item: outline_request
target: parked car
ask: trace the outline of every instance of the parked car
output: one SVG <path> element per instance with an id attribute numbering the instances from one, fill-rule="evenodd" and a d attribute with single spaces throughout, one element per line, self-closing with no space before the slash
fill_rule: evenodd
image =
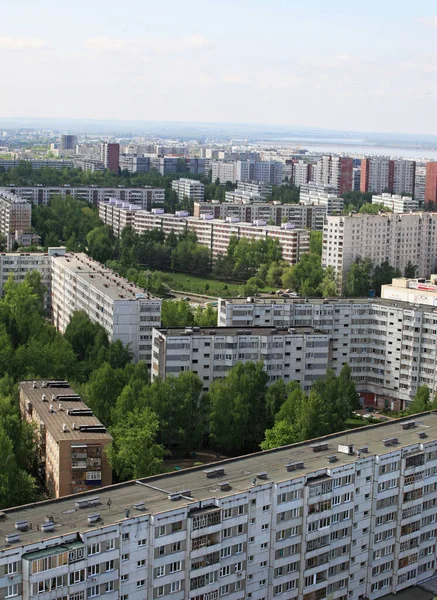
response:
<path id="1" fill-rule="evenodd" d="M 184 302 L 185 301 L 189 301 L 187 302 L 191 301 L 191 298 L 187 296 L 188 297 L 183 297 Z"/>

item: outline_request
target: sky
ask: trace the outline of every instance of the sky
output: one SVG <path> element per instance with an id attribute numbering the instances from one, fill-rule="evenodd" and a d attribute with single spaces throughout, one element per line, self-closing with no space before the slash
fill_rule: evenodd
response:
<path id="1" fill-rule="evenodd" d="M 360 131 L 437 134 L 437 0 L 366 0 L 193 0 L 74 0 L 1 0 L 0 37 L 0 117 L 52 117 L 61 118 L 277 124 Z"/>

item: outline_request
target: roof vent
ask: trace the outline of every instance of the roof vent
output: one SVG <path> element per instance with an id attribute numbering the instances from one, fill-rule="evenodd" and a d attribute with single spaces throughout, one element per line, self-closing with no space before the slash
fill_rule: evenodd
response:
<path id="1" fill-rule="evenodd" d="M 50 413 L 54 413 L 54 405 L 52 404 L 51 403 L 49 409 Z"/>
<path id="2" fill-rule="evenodd" d="M 328 457 L 328 459 L 329 463 L 333 463 L 338 461 L 338 457 L 334 455 L 332 455 Z"/>
<path id="3" fill-rule="evenodd" d="M 268 477 L 267 472 L 260 472 L 262 473 L 258 473 L 257 476 L 258 479 L 264 480 L 268 479 Z"/>
<path id="4" fill-rule="evenodd" d="M 341 453 L 349 455 L 352 455 L 354 452 L 354 445 L 348 444 L 339 444 L 338 447 L 338 452 Z"/>
<path id="5" fill-rule="evenodd" d="M 69 432 L 68 431 L 68 429 L 66 423 L 63 423 L 62 427 L 62 431 L 65 433 Z"/>
<path id="6" fill-rule="evenodd" d="M 357 452 L 361 454 L 362 453 L 367 453 L 369 452 L 368 447 L 369 446 L 362 446 L 364 447 L 359 448 Z"/>
<path id="7" fill-rule="evenodd" d="M 169 493 L 168 496 L 168 500 L 172 501 L 176 501 L 181 499 L 181 492 L 176 492 L 172 493 Z"/>
<path id="8" fill-rule="evenodd" d="M 53 531 L 54 529 L 54 523 L 51 521 L 41 524 L 40 528 L 42 532 L 46 532 Z"/>
<path id="9" fill-rule="evenodd" d="M 396 445 L 398 442 L 398 438 L 387 438 L 389 439 L 384 439 L 383 442 L 384 446 L 388 447 L 391 446 Z"/>
<path id="10" fill-rule="evenodd" d="M 18 533 L 13 533 L 5 536 L 5 540 L 7 544 L 18 542 L 20 540 L 19 535 Z"/>
<path id="11" fill-rule="evenodd" d="M 32 387 L 33 389 L 37 388 L 37 382 L 35 381 L 33 381 Z"/>
<path id="12" fill-rule="evenodd" d="M 19 531 L 27 531 L 29 528 L 29 522 L 26 520 L 23 520 L 15 522 L 15 529 Z"/>
<path id="13" fill-rule="evenodd" d="M 229 482 L 221 482 L 218 484 L 219 486 L 220 491 L 227 491 L 231 489 L 231 486 Z"/>
<path id="14" fill-rule="evenodd" d="M 45 394 L 42 394 L 42 398 L 41 398 L 43 402 L 47 402 L 47 398 Z"/>
<path id="15" fill-rule="evenodd" d="M 328 449 L 328 443 L 326 442 L 323 442 L 319 443 L 310 445 L 311 450 L 316 453 L 324 451 Z"/>
<path id="16" fill-rule="evenodd" d="M 286 470 L 289 472 L 295 471 L 300 469 L 304 468 L 304 462 L 302 461 L 298 461 L 296 462 L 292 462 L 285 465 Z"/>
<path id="17" fill-rule="evenodd" d="M 90 524 L 98 522 L 101 518 L 100 514 L 96 513 L 89 515 L 88 516 L 88 523 Z"/>
<path id="18" fill-rule="evenodd" d="M 94 497 L 90 498 L 84 498 L 76 501 L 75 503 L 75 507 L 78 508 L 85 508 L 91 506 L 95 506 L 100 504 L 100 498 L 98 497 Z"/>
<path id="19" fill-rule="evenodd" d="M 134 510 L 135 509 L 139 511 L 141 511 L 145 509 L 145 502 L 139 502 L 133 505 Z"/>
<path id="20" fill-rule="evenodd" d="M 403 430 L 407 430 L 412 429 L 416 427 L 416 423 L 417 422 L 413 421 L 402 422 L 401 426 Z"/>
<path id="21" fill-rule="evenodd" d="M 418 435 L 419 438 L 422 439 L 423 439 L 427 437 L 427 433 L 423 431 L 424 432 L 419 432 Z"/>

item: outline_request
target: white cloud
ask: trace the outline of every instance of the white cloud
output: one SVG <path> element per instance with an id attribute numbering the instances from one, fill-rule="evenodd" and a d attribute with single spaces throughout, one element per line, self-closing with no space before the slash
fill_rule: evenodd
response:
<path id="1" fill-rule="evenodd" d="M 211 42 L 206 38 L 199 34 L 195 34 L 185 37 L 177 38 L 173 40 L 160 38 L 155 40 L 131 40 L 115 38 L 101 37 L 90 38 L 84 43 L 87 49 L 104 52 L 108 51 L 132 54 L 142 54 L 146 53 L 153 54 L 168 54 L 175 53 L 187 50 L 197 50 L 206 48 L 212 46 Z"/>
<path id="2" fill-rule="evenodd" d="M 437 27 L 437 15 L 433 15 L 435 16 L 424 17 L 420 18 L 419 21 L 421 23 L 428 26 Z"/>
<path id="3" fill-rule="evenodd" d="M 39 38 L 26 38 L 16 37 L 0 36 L 0 48 L 10 49 L 17 50 L 40 49 L 48 47 L 48 44 L 46 40 Z"/>

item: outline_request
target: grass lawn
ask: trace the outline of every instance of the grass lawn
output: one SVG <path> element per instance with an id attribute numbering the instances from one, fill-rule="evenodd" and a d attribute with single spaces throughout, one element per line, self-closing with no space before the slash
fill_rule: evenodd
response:
<path id="1" fill-rule="evenodd" d="M 351 429 L 354 428 L 358 428 L 369 424 L 366 420 L 358 418 L 351 418 L 346 420 L 346 427 Z"/>
<path id="2" fill-rule="evenodd" d="M 218 281 L 207 277 L 202 277 L 184 273 L 172 273 L 166 272 L 166 283 L 173 289 L 179 291 L 184 291 L 188 293 L 194 293 L 205 294 L 213 296 L 237 296 L 242 293 L 242 283 L 234 283 Z M 266 287 L 260 291 L 269 292 L 274 288 Z M 204 287 L 208 285 L 208 290 Z"/>

